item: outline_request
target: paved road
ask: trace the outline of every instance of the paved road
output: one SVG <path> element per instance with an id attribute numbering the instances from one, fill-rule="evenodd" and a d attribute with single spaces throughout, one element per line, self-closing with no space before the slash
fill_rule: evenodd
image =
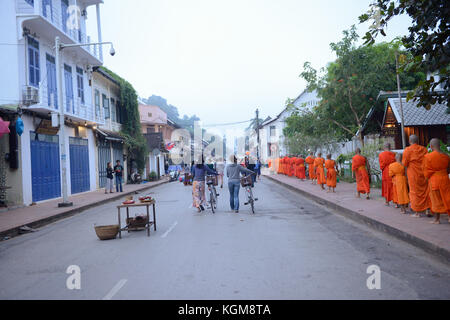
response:
<path id="1" fill-rule="evenodd" d="M 120 201 L 103 205 L 45 227 L 38 232 L 21 236 L 0 243 L 0 299 L 319 299 L 450 299 L 450 267 L 408 244 L 349 221 L 270 181 L 265 180 L 257 184 L 255 191 L 260 200 L 256 203 L 257 213 L 251 216 L 248 207 L 242 206 L 239 215 L 230 211 L 228 205 L 228 190 L 220 190 L 219 212 L 214 215 L 210 212 L 198 214 L 191 207 L 191 189 L 177 182 L 166 184 L 151 190 L 158 202 L 157 208 L 158 230 L 149 237 L 143 232 L 124 234 L 122 240 L 98 241 L 93 228 L 93 224 L 111 224 L 116 222 L 116 206 Z M 381 267 L 381 290 L 367 290 L 367 268 L 370 264 Z M 66 268 L 71 265 L 78 265 L 81 270 L 81 290 L 68 290 Z"/>

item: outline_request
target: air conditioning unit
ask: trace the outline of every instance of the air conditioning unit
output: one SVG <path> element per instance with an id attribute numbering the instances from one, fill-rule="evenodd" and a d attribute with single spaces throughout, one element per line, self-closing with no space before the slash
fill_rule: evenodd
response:
<path id="1" fill-rule="evenodd" d="M 23 92 L 23 103 L 28 106 L 31 105 L 40 103 L 39 102 L 39 89 L 32 86 L 25 86 Z"/>

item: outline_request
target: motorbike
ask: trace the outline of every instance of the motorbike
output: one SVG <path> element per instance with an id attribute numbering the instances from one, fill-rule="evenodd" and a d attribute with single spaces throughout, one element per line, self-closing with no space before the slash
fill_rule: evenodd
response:
<path id="1" fill-rule="evenodd" d="M 131 183 L 136 184 L 140 184 L 142 182 L 142 178 L 140 174 L 136 171 L 132 173 L 130 177 L 131 181 Z"/>
<path id="2" fill-rule="evenodd" d="M 177 181 L 179 177 L 180 173 L 179 175 L 179 171 L 175 170 L 176 171 L 170 171 L 169 174 L 169 180 L 170 182 L 175 181 Z"/>

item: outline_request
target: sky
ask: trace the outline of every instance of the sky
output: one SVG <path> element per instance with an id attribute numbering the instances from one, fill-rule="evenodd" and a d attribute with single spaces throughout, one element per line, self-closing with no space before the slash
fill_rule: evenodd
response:
<path id="1" fill-rule="evenodd" d="M 262 118 L 276 116 L 283 108 L 287 98 L 296 98 L 305 88 L 305 83 L 299 76 L 305 61 L 310 61 L 315 68 L 321 68 L 335 59 L 328 44 L 342 39 L 342 31 L 356 23 L 360 36 L 366 32 L 368 25 L 359 25 L 358 16 L 367 11 L 371 0 L 191 0 L 105 0 L 101 7 L 102 31 L 103 41 L 113 41 L 116 53 L 112 58 L 108 53 L 110 48 L 104 48 L 105 65 L 131 83 L 141 97 L 147 98 L 153 94 L 164 97 L 171 104 L 177 107 L 181 116 L 195 114 L 201 118 L 203 125 L 251 120 L 258 106 Z M 386 41 L 405 33 L 410 22 L 408 17 L 400 17 L 388 25 Z M 88 33 L 95 39 L 97 34 L 95 6 L 88 9 Z"/>

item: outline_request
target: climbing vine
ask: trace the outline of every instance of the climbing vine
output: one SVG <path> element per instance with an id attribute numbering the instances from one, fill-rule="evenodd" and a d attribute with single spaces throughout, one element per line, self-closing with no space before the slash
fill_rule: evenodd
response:
<path id="1" fill-rule="evenodd" d="M 105 67 L 99 67 L 117 81 L 120 83 L 120 102 L 121 106 L 124 111 L 123 118 L 122 129 L 120 133 L 125 140 L 125 144 L 127 147 L 130 158 L 136 162 L 138 170 L 142 173 L 145 166 L 145 158 L 148 153 L 147 143 L 142 133 L 138 104 L 138 97 L 136 91 L 130 83 Z"/>

